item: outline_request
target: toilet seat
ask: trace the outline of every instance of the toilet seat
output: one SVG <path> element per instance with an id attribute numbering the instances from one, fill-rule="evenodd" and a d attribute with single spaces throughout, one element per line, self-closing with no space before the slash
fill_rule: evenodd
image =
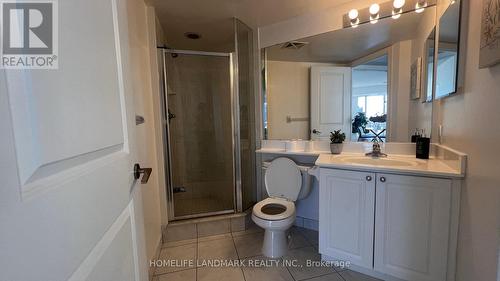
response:
<path id="1" fill-rule="evenodd" d="M 295 215 L 295 204 L 292 202 L 282 198 L 270 197 L 261 201 L 254 205 L 253 210 L 253 214 L 257 217 L 264 220 L 274 221 L 287 219 Z M 263 212 L 262 208 L 269 204 L 274 204 L 285 207 L 285 209 L 283 212 L 276 214 L 267 214 Z"/>
<path id="2" fill-rule="evenodd" d="M 282 198 L 292 201 L 296 201 L 300 192 L 302 185 L 302 174 L 298 166 L 292 159 L 281 157 L 273 160 L 267 169 L 264 177 L 265 187 L 269 197 Z"/>

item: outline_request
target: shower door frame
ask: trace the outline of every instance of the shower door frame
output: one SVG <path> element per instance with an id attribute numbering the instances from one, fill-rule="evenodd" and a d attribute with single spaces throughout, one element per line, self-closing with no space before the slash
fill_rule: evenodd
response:
<path id="1" fill-rule="evenodd" d="M 162 52 L 163 65 L 162 66 L 163 76 L 162 107 L 163 126 L 162 127 L 164 139 L 164 158 L 165 176 L 167 180 L 167 198 L 168 221 L 187 219 L 242 212 L 242 199 L 241 166 L 240 143 L 240 129 L 238 83 L 238 67 L 237 56 L 233 53 L 210 52 L 186 50 L 168 49 L 164 48 Z M 166 55 L 170 53 L 189 55 L 216 56 L 229 57 L 230 94 L 231 110 L 232 138 L 233 159 L 232 163 L 233 169 L 233 182 L 234 190 L 233 209 L 180 216 L 175 216 L 173 184 L 172 179 L 172 155 L 170 143 L 170 125 L 168 119 L 168 92 L 167 67 Z"/>

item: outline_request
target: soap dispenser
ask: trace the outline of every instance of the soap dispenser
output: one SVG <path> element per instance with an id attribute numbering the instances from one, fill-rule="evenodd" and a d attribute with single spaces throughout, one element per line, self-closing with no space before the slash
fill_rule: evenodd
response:
<path id="1" fill-rule="evenodd" d="M 422 130 L 422 132 L 420 136 L 416 138 L 416 158 L 423 159 L 429 159 L 430 147 L 430 138 L 426 137 L 425 130 Z"/>

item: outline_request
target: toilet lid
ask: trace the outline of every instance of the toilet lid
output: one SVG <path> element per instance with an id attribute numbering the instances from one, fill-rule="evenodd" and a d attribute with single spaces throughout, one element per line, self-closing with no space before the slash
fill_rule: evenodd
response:
<path id="1" fill-rule="evenodd" d="M 267 192 L 270 197 L 277 197 L 295 201 L 299 195 L 302 183 L 302 176 L 298 167 L 294 161 L 290 159 L 281 157 L 273 160 L 267 169 L 265 175 L 265 184 Z"/>

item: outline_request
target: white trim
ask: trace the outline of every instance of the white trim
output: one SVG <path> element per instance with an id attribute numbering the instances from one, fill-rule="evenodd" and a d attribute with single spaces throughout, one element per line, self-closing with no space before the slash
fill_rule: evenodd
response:
<path id="1" fill-rule="evenodd" d="M 129 211 L 131 226 L 132 241 L 133 255 L 135 274 L 135 279 L 136 281 L 140 281 L 140 277 L 139 258 L 137 242 L 137 227 L 135 219 L 134 202 L 133 198 L 129 204 L 127 208 Z"/>
<path id="2" fill-rule="evenodd" d="M 123 149 L 126 153 L 130 153 L 129 141 L 127 115 L 127 109 L 125 97 L 125 88 L 123 75 L 123 64 L 120 43 L 119 29 L 118 8 L 116 0 L 111 0 L 112 12 L 112 17 L 114 33 L 115 44 L 117 65 L 117 74 L 118 84 L 119 90 L 120 104 L 122 115 L 123 136 L 124 138 Z"/>
<path id="3" fill-rule="evenodd" d="M 26 201 L 31 200 L 46 192 L 60 187 L 65 184 L 77 179 L 85 175 L 117 162 L 127 157 L 128 154 L 122 151 L 118 151 L 109 155 L 85 163 L 56 173 L 47 177 L 42 178 L 21 186 L 21 197 L 22 201 Z"/>
<path id="4" fill-rule="evenodd" d="M 460 203 L 461 193 L 462 179 L 453 179 L 451 186 L 451 193 L 450 216 L 449 234 L 448 249 L 447 272 L 446 281 L 454 281 L 456 276 L 457 255 L 458 243 L 459 224 L 460 216 Z"/>
<path id="5" fill-rule="evenodd" d="M 106 232 L 101 239 L 94 247 L 89 254 L 71 276 L 67 281 L 85 281 L 92 272 L 113 241 L 116 236 L 125 224 L 130 220 L 131 224 L 132 232 L 134 232 L 133 218 L 133 213 L 130 212 L 133 210 L 133 200 L 129 204 L 118 217 L 108 230 Z M 138 281 L 137 276 L 138 276 L 137 265 L 136 263 L 135 267 L 136 273 L 135 272 L 136 281 Z M 134 262 L 136 259 L 136 255 L 135 242 L 133 242 L 134 246 Z M 134 233 L 131 234 L 134 236 Z"/>

